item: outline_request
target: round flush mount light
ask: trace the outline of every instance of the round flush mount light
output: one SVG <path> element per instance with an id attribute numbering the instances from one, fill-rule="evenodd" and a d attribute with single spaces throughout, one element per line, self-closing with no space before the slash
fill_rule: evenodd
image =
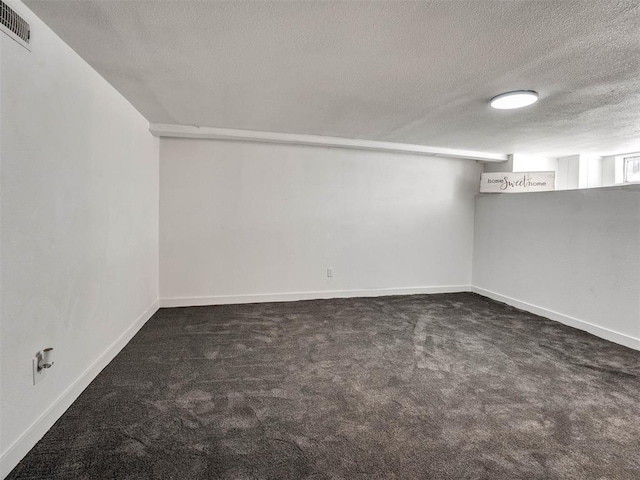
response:
<path id="1" fill-rule="evenodd" d="M 520 90 L 518 91 L 514 91 L 503 93 L 492 98 L 490 102 L 491 107 L 498 109 L 515 109 L 524 107 L 535 103 L 538 99 L 538 93 L 531 90 Z"/>

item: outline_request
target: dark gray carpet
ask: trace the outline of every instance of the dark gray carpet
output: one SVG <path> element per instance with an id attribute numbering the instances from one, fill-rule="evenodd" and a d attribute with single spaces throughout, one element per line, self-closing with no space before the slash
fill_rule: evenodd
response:
<path id="1" fill-rule="evenodd" d="M 640 353 L 473 294 L 448 294 L 168 309 L 161 309 L 99 376 L 11 474 L 9 479 L 376 479 L 640 479 Z"/>

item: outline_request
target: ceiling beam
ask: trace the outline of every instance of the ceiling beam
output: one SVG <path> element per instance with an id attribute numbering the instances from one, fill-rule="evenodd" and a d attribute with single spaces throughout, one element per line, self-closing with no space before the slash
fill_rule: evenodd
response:
<path id="1" fill-rule="evenodd" d="M 486 162 L 503 162 L 508 160 L 508 154 L 491 153 L 399 143 L 337 137 L 284 133 L 208 127 L 201 127 L 185 125 L 151 123 L 149 131 L 157 137 L 187 138 L 246 141 L 268 143 L 302 145 L 393 152 L 407 153 L 430 156 L 468 159 Z"/>

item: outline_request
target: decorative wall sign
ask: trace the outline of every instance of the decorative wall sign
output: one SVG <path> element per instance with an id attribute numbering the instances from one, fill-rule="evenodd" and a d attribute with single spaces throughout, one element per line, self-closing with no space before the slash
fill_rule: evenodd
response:
<path id="1" fill-rule="evenodd" d="M 505 172 L 485 173 L 481 174 L 480 193 L 507 193 L 530 192 L 551 191 L 555 190 L 555 172 L 550 171 L 544 172 Z"/>

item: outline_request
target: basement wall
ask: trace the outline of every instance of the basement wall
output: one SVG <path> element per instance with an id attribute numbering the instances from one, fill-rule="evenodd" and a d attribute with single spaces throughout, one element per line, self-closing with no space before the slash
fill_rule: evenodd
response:
<path id="1" fill-rule="evenodd" d="M 476 200 L 473 282 L 475 291 L 495 299 L 595 334 L 601 337 L 640 350 L 640 184 L 617 187 L 521 194 L 480 194 Z"/>
<path id="2" fill-rule="evenodd" d="M 227 141 L 162 138 L 160 149 L 160 287 L 162 306 L 196 305 L 353 296 L 469 290 L 471 278 L 474 200 L 482 167 L 474 161 L 334 148 Z M 333 277 L 327 277 L 327 268 L 332 268 Z"/>
<path id="3" fill-rule="evenodd" d="M 0 476 L 4 477 L 39 439 L 88 384 L 157 309 L 158 287 L 158 140 L 148 133 L 148 123 L 132 106 L 21 3 L 9 0 L 9 4 L 29 21 L 33 30 L 31 53 L 0 32 L 1 211 L 0 404 Z M 44 347 L 54 347 L 55 365 L 37 385 L 32 384 L 32 358 Z"/>

